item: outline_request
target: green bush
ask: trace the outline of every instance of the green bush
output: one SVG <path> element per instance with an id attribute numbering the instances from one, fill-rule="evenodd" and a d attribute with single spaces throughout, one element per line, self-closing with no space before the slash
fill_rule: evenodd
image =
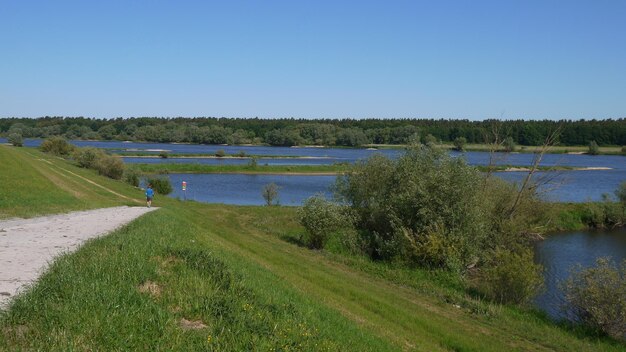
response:
<path id="1" fill-rule="evenodd" d="M 74 146 L 68 142 L 64 137 L 54 136 L 43 141 L 40 148 L 43 152 L 49 153 L 60 156 L 65 156 L 70 154 L 74 150 Z"/>
<path id="2" fill-rule="evenodd" d="M 582 222 L 588 226 L 594 228 L 611 228 L 623 225 L 626 220 L 626 213 L 623 204 L 612 202 L 606 198 L 603 202 L 591 203 L 586 204 L 581 217 Z"/>
<path id="3" fill-rule="evenodd" d="M 598 155 L 599 153 L 599 147 L 596 141 L 591 141 L 588 146 L 588 154 L 591 155 Z"/>
<path id="4" fill-rule="evenodd" d="M 120 157 L 107 155 L 105 154 L 97 160 L 95 164 L 95 168 L 100 174 L 108 177 L 114 179 L 118 180 L 122 178 L 124 172 L 125 166 L 121 158 Z"/>
<path id="5" fill-rule="evenodd" d="M 146 180 L 146 184 L 151 184 L 155 192 L 159 194 L 165 195 L 170 194 L 173 190 L 171 183 L 168 177 L 157 177 L 151 176 L 153 177 L 148 177 Z"/>
<path id="6" fill-rule="evenodd" d="M 250 169 L 256 169 L 258 165 L 258 157 L 254 156 L 252 156 L 249 161 L 248 160 L 247 167 Z"/>
<path id="7" fill-rule="evenodd" d="M 224 157 L 226 154 L 224 150 L 222 149 L 218 150 L 217 150 L 215 154 L 216 157 Z"/>
<path id="8" fill-rule="evenodd" d="M 134 167 L 129 167 L 124 170 L 123 178 L 124 182 L 125 182 L 135 187 L 138 187 L 140 183 L 140 172 Z"/>
<path id="9" fill-rule="evenodd" d="M 521 304 L 526 303 L 536 295 L 543 285 L 542 266 L 533 262 L 533 253 L 530 249 L 526 249 L 515 252 L 504 249 L 497 249 L 494 254 L 491 261 L 483 270 L 481 277 L 481 284 L 483 292 L 492 300 L 502 303 L 510 303 Z"/>
<path id="10" fill-rule="evenodd" d="M 431 134 L 429 134 L 424 137 L 424 144 L 428 146 L 434 146 L 437 142 L 437 138 Z"/>
<path id="11" fill-rule="evenodd" d="M 454 139 L 453 143 L 455 147 L 456 150 L 462 152 L 460 151 L 464 151 L 465 147 L 465 146 L 467 143 L 467 139 L 464 137 L 458 137 Z"/>
<path id="12" fill-rule="evenodd" d="M 516 148 L 516 145 L 514 140 L 512 137 L 508 137 L 504 140 L 503 145 L 503 147 L 505 152 L 514 152 Z"/>
<path id="13" fill-rule="evenodd" d="M 91 147 L 85 147 L 83 148 L 75 148 L 74 152 L 72 153 L 72 157 L 77 164 L 81 167 L 95 169 L 97 164 L 100 159 L 107 155 L 101 150 L 97 148 Z"/>
<path id="14" fill-rule="evenodd" d="M 263 197 L 265 201 L 267 206 L 278 205 L 278 196 L 279 198 L 278 192 L 279 188 L 275 183 L 271 183 L 266 185 L 265 185 L 262 190 L 262 197 Z"/>
<path id="15" fill-rule="evenodd" d="M 21 134 L 17 133 L 10 133 L 8 136 L 8 142 L 17 147 L 22 147 L 23 145 L 23 138 Z"/>
<path id="16" fill-rule="evenodd" d="M 159 153 L 159 157 L 165 159 L 167 159 L 169 157 L 168 152 L 164 151 L 163 151 Z"/>
<path id="17" fill-rule="evenodd" d="M 565 308 L 573 313 L 577 321 L 619 339 L 626 339 L 626 260 L 622 262 L 621 269 L 614 265 L 609 258 L 599 258 L 595 266 L 584 270 L 579 266 L 575 268 L 573 273 L 563 286 L 568 304 Z"/>
<path id="18" fill-rule="evenodd" d="M 427 147 L 410 148 L 399 160 L 392 160 L 379 154 L 357 164 L 345 175 L 339 177 L 335 187 L 337 195 L 353 209 L 356 215 L 356 227 L 362 233 L 370 255 L 375 259 L 391 259 L 395 257 L 408 257 L 418 259 L 424 257 L 419 247 L 428 242 L 424 237 L 435 232 L 445 239 L 445 246 L 453 247 L 457 250 L 441 253 L 452 254 L 455 258 L 429 258 L 425 264 L 430 266 L 434 263 L 453 263 L 458 269 L 477 262 L 487 241 L 489 230 L 488 217 L 482 206 L 482 176 L 476 169 L 467 165 L 462 158 L 450 158 L 446 152 Z"/>
<path id="19" fill-rule="evenodd" d="M 330 235 L 339 229 L 350 225 L 351 222 L 346 214 L 345 207 L 326 201 L 323 196 L 317 195 L 307 199 L 298 212 L 300 222 L 306 230 L 306 234 L 303 241 L 311 248 L 320 249 L 324 247 Z"/>

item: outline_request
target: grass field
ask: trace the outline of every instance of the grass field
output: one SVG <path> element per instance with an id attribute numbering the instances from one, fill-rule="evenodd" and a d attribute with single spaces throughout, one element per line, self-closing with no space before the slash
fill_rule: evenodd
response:
<path id="1" fill-rule="evenodd" d="M 132 193 L 127 185 L 105 178 L 99 178 L 97 185 L 87 182 L 84 178 L 93 177 L 93 171 L 73 167 L 63 160 L 58 158 L 45 155 L 34 149 L 28 148 L 14 148 L 6 146 L 0 146 L 0 219 L 15 217 L 26 217 L 77 210 L 82 210 L 121 205 L 132 205 L 141 204 L 142 193 L 138 190 Z"/>
<path id="2" fill-rule="evenodd" d="M 9 309 L 0 313 L 0 350 L 209 350 L 222 351 L 245 350 L 310 351 L 325 350 L 381 351 L 402 350 L 433 351 L 578 350 L 619 351 L 626 347 L 614 341 L 554 324 L 536 313 L 518 308 L 490 304 L 463 291 L 458 283 L 444 274 L 416 269 L 404 269 L 327 251 L 313 251 L 296 244 L 302 229 L 296 220 L 295 209 L 286 207 L 244 207 L 202 204 L 157 197 L 154 204 L 162 209 L 146 215 L 108 236 L 89 242 L 77 252 L 59 258 L 37 284 L 14 300 Z M 0 211 L 11 216 L 24 216 L 131 203 L 142 196 L 141 191 L 29 149 L 0 147 L 0 161 L 13 160 L 12 169 L 0 169 L 2 200 Z M 31 189 L 37 184 L 48 185 L 34 198 L 27 192 L 11 192 L 6 185 L 14 184 L 23 179 L 21 186 Z M 52 179 L 58 172 L 65 174 L 58 185 Z M 35 212 L 27 207 L 34 202 L 40 205 Z M 80 188 L 80 195 L 70 192 Z"/>

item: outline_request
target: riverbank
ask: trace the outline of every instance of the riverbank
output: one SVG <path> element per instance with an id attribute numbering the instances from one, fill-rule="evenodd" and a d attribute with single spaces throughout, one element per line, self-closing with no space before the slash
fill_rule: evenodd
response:
<path id="1" fill-rule="evenodd" d="M 297 244 L 304 228 L 297 222 L 297 208 L 234 206 L 185 202 L 157 196 L 154 203 L 162 209 L 146 215 L 108 236 L 89 242 L 75 253 L 60 257 L 35 285 L 15 299 L 7 311 L 0 312 L 0 350 L 157 350 L 229 350 L 276 349 L 368 351 L 414 350 L 421 351 L 476 350 L 487 351 L 516 350 L 587 350 L 620 351 L 624 345 L 604 337 L 558 325 L 529 309 L 491 303 L 466 291 L 462 283 L 444 272 L 395 266 L 328 250 L 312 251 Z M 0 213 L 11 212 L 12 216 L 33 215 L 29 207 L 36 201 L 39 213 L 58 212 L 88 206 L 91 198 L 118 204 L 128 202 L 125 198 L 140 199 L 143 191 L 34 150 L 0 147 L 0 162 L 10 167 L 0 169 L 0 183 L 23 187 L 30 192 L 5 192 L 7 202 L 0 202 Z"/>
<path id="2" fill-rule="evenodd" d="M 301 156 L 279 155 L 264 155 L 240 153 L 219 155 L 204 153 L 170 153 L 167 151 L 163 151 L 158 153 L 145 151 L 143 152 L 137 152 L 123 151 L 119 152 L 114 148 L 109 149 L 105 148 L 109 153 L 127 158 L 160 158 L 165 159 L 169 158 L 184 159 L 249 159 L 257 158 L 255 159 L 301 159 L 305 160 L 309 159 L 332 159 L 331 157 L 319 156 Z"/>
<path id="3" fill-rule="evenodd" d="M 588 155 L 588 146 L 551 146 L 547 152 L 547 154 L 560 154 L 583 155 Z M 626 156 L 626 152 L 624 152 L 621 146 L 603 146 L 599 148 L 597 155 L 621 155 Z M 489 144 L 466 144 L 463 151 L 480 152 L 492 152 L 493 146 Z M 542 146 L 531 146 L 517 145 L 514 151 L 508 153 L 536 153 L 541 151 Z M 363 148 L 388 149 L 405 149 L 407 145 L 376 144 L 365 144 Z M 452 150 L 456 150 L 456 147 L 451 143 L 437 144 L 445 149 Z M 502 147 L 495 150 L 496 152 L 503 153 L 508 152 Z"/>
<path id="4" fill-rule="evenodd" d="M 351 164 L 344 163 L 327 165 L 259 165 L 255 166 L 245 165 L 212 165 L 193 163 L 137 163 L 135 164 L 130 164 L 144 174 L 167 173 L 205 173 L 209 174 L 214 173 L 237 174 L 274 174 L 297 175 L 336 175 L 344 173 L 351 169 Z M 480 166 L 475 167 L 482 172 L 527 172 L 531 170 L 526 166 L 499 165 L 494 167 Z M 540 166 L 537 171 L 580 171 L 609 170 L 612 168 L 604 167 L 576 167 L 558 166 L 554 167 Z"/>
<path id="5" fill-rule="evenodd" d="M 152 164 L 139 163 L 135 164 L 128 164 L 145 174 L 166 173 L 205 173 L 209 174 L 213 173 L 234 174 L 275 174 L 298 175 L 336 175 L 347 171 L 351 168 L 349 164 L 315 165 L 259 165 L 255 166 L 243 165 L 211 165 L 192 163 L 164 163 Z"/>

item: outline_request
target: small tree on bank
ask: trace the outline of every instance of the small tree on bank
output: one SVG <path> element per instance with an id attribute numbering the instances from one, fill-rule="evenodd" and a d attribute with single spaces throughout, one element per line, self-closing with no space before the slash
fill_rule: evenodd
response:
<path id="1" fill-rule="evenodd" d="M 512 137 L 508 137 L 504 140 L 503 145 L 505 153 L 506 152 L 514 152 L 516 148 L 516 146 L 515 142 Z"/>
<path id="2" fill-rule="evenodd" d="M 591 155 L 598 155 L 599 153 L 599 147 L 596 141 L 591 141 L 588 146 L 588 154 Z"/>
<path id="3" fill-rule="evenodd" d="M 23 145 L 23 138 L 21 134 L 17 133 L 10 133 L 8 137 L 8 142 L 17 147 L 22 147 Z"/>
<path id="4" fill-rule="evenodd" d="M 278 192 L 279 188 L 275 183 L 271 183 L 266 185 L 265 185 L 262 190 L 262 195 L 265 201 L 267 206 L 277 205 L 278 203 Z"/>
<path id="5" fill-rule="evenodd" d="M 453 142 L 455 149 L 456 150 L 460 152 L 464 151 L 467 140 L 465 137 L 456 137 Z"/>

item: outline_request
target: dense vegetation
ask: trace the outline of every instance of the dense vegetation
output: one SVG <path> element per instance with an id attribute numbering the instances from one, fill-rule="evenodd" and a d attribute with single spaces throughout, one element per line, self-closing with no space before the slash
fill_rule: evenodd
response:
<path id="1" fill-rule="evenodd" d="M 434 269 L 444 269 L 464 277 L 470 274 L 481 279 L 479 286 L 485 294 L 498 301 L 523 303 L 533 296 L 541 282 L 541 268 L 533 263 L 528 231 L 545 220 L 543 216 L 548 206 L 539 200 L 531 187 L 520 189 L 499 179 L 483 175 L 475 168 L 466 164 L 462 158 L 453 158 L 436 147 L 425 145 L 413 145 L 397 161 L 378 154 L 357 164 L 337 181 L 335 195 L 345 206 L 341 210 L 337 205 L 314 198 L 306 202 L 301 213 L 302 224 L 308 231 L 307 243 L 318 249 L 327 241 L 322 237 L 342 228 L 347 229 L 347 235 L 355 239 L 345 243 L 352 243 L 351 251 L 364 253 L 372 259 L 404 263 L 411 268 L 416 266 Z"/>
<path id="2" fill-rule="evenodd" d="M 0 134 L 19 133 L 23 138 L 61 135 L 71 139 L 128 140 L 158 142 L 187 142 L 207 144 L 233 144 L 262 143 L 285 146 L 300 145 L 323 145 L 356 146 L 370 143 L 381 144 L 404 144 L 419 138 L 423 140 L 430 136 L 438 141 L 449 142 L 466 140 L 461 144 L 490 142 L 495 130 L 503 139 L 510 137 L 509 143 L 520 145 L 540 145 L 553 130 L 561 128 L 559 143 L 563 145 L 588 145 L 592 140 L 599 145 L 626 146 L 626 119 L 590 120 L 533 121 L 515 120 L 508 121 L 488 120 L 481 121 L 432 119 L 348 119 L 336 120 L 215 118 L 131 118 L 103 119 L 83 118 L 43 117 L 38 119 L 22 118 L 0 118 Z"/>

